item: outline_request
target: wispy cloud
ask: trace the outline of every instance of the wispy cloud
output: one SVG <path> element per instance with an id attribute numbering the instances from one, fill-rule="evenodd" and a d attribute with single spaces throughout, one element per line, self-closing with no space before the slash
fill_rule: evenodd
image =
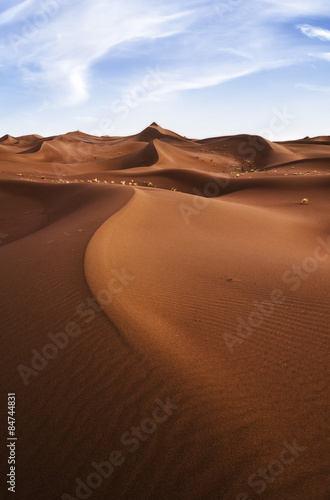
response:
<path id="1" fill-rule="evenodd" d="M 319 92 L 329 94 L 330 92 L 330 86 L 321 86 L 310 84 L 300 84 L 302 83 L 296 84 L 297 89 L 298 88 L 303 88 L 310 91 L 315 92 Z"/>
<path id="2" fill-rule="evenodd" d="M 320 59 L 324 59 L 325 60 L 330 61 L 330 53 L 322 53 L 318 54 L 318 56 Z"/>
<path id="3" fill-rule="evenodd" d="M 149 70 L 160 68 L 163 78 L 138 101 L 153 111 L 158 105 L 168 109 L 167 103 L 188 102 L 191 110 L 199 98 L 211 94 L 202 90 L 217 86 L 234 81 L 242 96 L 249 93 L 248 87 L 254 74 L 262 77 L 262 72 L 283 69 L 290 67 L 293 75 L 295 68 L 316 61 L 319 79 L 313 79 L 322 85 L 321 72 L 322 61 L 330 60 L 330 53 L 325 51 L 324 41 L 330 41 L 330 30 L 318 26 L 317 18 L 325 20 L 330 17 L 328 0 L 289 0 L 283 3 L 276 0 L 178 0 L 92 0 L 0 0 L 1 9 L 0 54 L 1 85 L 8 90 L 10 103 L 18 102 L 17 113 L 21 112 L 20 105 L 24 105 L 27 112 L 33 111 L 33 115 L 49 116 L 49 110 L 58 117 L 58 122 L 67 122 L 68 116 L 76 126 L 76 116 L 83 123 L 83 117 L 94 117 L 110 109 L 114 102 L 129 103 L 139 90 Z M 133 102 L 129 112 L 140 112 Z M 270 91 L 277 85 L 269 78 Z M 9 103 L 7 117 L 13 116 Z M 236 96 L 232 96 L 232 103 L 236 103 Z M 210 104 L 210 115 L 214 107 Z"/>
<path id="4" fill-rule="evenodd" d="M 35 3 L 35 0 L 25 0 L 23 1 L 18 4 L 7 9 L 0 13 L 0 25 L 4 25 L 17 20 L 18 19 L 27 12 L 30 7 Z"/>
<path id="5" fill-rule="evenodd" d="M 175 92 L 203 89 L 211 87 L 261 71 L 268 69 L 274 69 L 279 67 L 283 67 L 286 63 L 283 61 L 253 61 L 255 62 L 248 61 L 237 68 L 228 66 L 215 71 L 215 68 L 211 68 L 206 65 L 200 76 L 196 76 L 193 70 L 176 71 L 176 73 L 172 73 L 169 81 L 164 80 L 164 84 L 149 94 L 149 100 L 158 100 L 162 95 Z M 288 66 L 291 63 L 287 62 Z"/>
<path id="6" fill-rule="evenodd" d="M 287 40 L 279 31 L 272 14 L 272 8 L 287 16 L 303 12 L 312 6 L 308 0 L 290 1 L 283 8 L 274 0 L 253 0 L 248 5 L 241 1 L 238 8 L 226 9 L 223 15 L 219 16 L 218 2 L 212 1 L 182 0 L 178 3 L 172 0 L 155 4 L 149 0 L 128 0 L 124 3 L 119 0 L 96 0 L 92 3 L 86 0 L 75 0 L 74 5 L 66 0 L 46 0 L 42 3 L 37 3 L 33 0 L 25 0 L 17 5 L 6 10 L 1 17 L 3 24 L 11 23 L 6 35 L 0 42 L 3 47 L 7 43 L 7 50 L 3 50 L 0 62 L 20 68 L 22 80 L 39 89 L 39 93 L 48 92 L 48 103 L 74 106 L 89 99 L 93 84 L 93 66 L 107 57 L 107 77 L 109 81 L 109 95 L 114 89 L 111 77 L 111 59 L 125 43 L 128 52 L 134 54 L 138 45 L 148 44 L 151 58 L 162 64 L 169 77 L 157 90 L 157 95 L 180 91 L 210 87 L 238 77 L 266 69 L 274 68 L 294 63 L 297 59 L 297 48 L 293 44 L 291 50 L 283 50 Z M 330 35 L 329 31 L 307 25 L 299 25 L 299 29 L 308 36 L 323 39 Z M 150 45 L 165 38 L 176 40 L 166 45 L 171 51 L 171 61 L 163 50 L 159 55 Z M 324 1 L 315 0 L 314 4 L 320 9 L 324 7 Z M 196 59 L 200 68 L 196 72 Z M 268 11 L 261 7 L 269 5 Z"/>
<path id="7" fill-rule="evenodd" d="M 281 16 L 287 18 L 294 18 L 300 16 L 316 16 L 323 15 L 327 16 L 329 12 L 329 7 L 328 0 L 286 0 L 285 2 L 281 2 L 278 0 L 260 0 L 264 8 L 267 7 Z"/>
<path id="8" fill-rule="evenodd" d="M 128 0 L 124 5 L 118 1 L 109 2 L 98 0 L 92 3 L 84 0 L 77 0 L 74 5 L 58 6 L 57 12 L 47 16 L 47 12 L 41 3 L 39 7 L 44 13 L 44 23 L 39 26 L 33 21 L 36 17 L 32 8 L 24 22 L 17 25 L 6 34 L 7 50 L 2 53 L 0 60 L 6 61 L 9 66 L 15 64 L 22 70 L 24 77 L 30 84 L 34 81 L 41 87 L 45 85 L 54 92 L 68 95 L 64 100 L 61 96 L 61 102 L 74 105 L 88 98 L 89 78 L 90 69 L 98 60 L 124 43 L 132 43 L 138 40 L 153 40 L 180 33 L 185 29 L 190 14 L 188 10 L 168 13 L 168 9 L 154 7 L 149 10 L 145 8 L 144 2 Z M 23 8 L 32 7 L 33 2 L 26 0 L 21 4 L 7 11 L 5 18 L 10 19 Z"/>
<path id="9" fill-rule="evenodd" d="M 70 72 L 70 81 L 71 87 L 73 91 L 69 97 L 68 102 L 73 105 L 74 104 L 83 101 L 88 98 L 88 93 L 86 80 L 85 75 L 86 71 L 86 67 L 82 66 L 81 67 L 77 67 Z"/>
<path id="10" fill-rule="evenodd" d="M 297 27 L 302 33 L 310 38 L 315 38 L 319 39 L 323 41 L 330 41 L 330 30 L 324 29 L 325 28 L 316 27 L 306 24 L 304 25 L 298 25 Z"/>

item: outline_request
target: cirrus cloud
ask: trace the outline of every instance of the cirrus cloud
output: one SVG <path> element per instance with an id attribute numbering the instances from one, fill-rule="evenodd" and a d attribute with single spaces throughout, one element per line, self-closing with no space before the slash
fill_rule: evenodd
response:
<path id="1" fill-rule="evenodd" d="M 302 33 L 310 38 L 316 38 L 321 40 L 322 41 L 330 41 L 330 30 L 324 29 L 325 28 L 316 27 L 306 24 L 304 25 L 298 25 L 297 27 Z"/>

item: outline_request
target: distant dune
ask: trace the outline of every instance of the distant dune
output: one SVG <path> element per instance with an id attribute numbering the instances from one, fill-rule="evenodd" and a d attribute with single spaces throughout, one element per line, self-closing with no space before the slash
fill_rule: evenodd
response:
<path id="1" fill-rule="evenodd" d="M 5 393 L 16 393 L 17 447 L 17 499 L 22 500 L 80 499 L 171 500 L 244 500 L 260 498 L 275 500 L 329 500 L 329 430 L 327 409 L 329 404 L 330 252 L 330 138 L 326 136 L 274 143 L 258 136 L 240 135 L 199 140 L 185 138 L 154 123 L 138 134 L 127 137 L 95 137 L 78 131 L 47 138 L 32 134 L 16 138 L 6 135 L 0 139 L 0 270 L 3 362 L 1 366 L 2 384 Z M 5 486 L 1 498 L 13 498 Z M 1 468 L 4 478 L 8 472 L 7 463 Z"/>

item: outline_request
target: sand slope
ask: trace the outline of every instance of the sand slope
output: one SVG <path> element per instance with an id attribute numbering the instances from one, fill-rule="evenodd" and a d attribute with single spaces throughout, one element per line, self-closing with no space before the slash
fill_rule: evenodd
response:
<path id="1" fill-rule="evenodd" d="M 1 373 L 4 402 L 9 391 L 17 394 L 17 499 L 85 498 L 217 500 L 267 499 L 329 499 L 328 449 L 329 358 L 328 354 L 330 277 L 330 142 L 328 137 L 277 143 L 246 135 L 198 140 L 185 138 L 154 124 L 132 137 L 99 138 L 76 132 L 46 139 L 36 135 L 17 138 L 6 136 L 0 139 L 0 260 L 3 365 Z M 121 455 L 108 478 L 95 475 L 97 464 L 104 463 L 115 450 Z M 32 359 L 36 352 L 50 358 L 33 368 Z M 22 365 L 34 371 L 22 377 Z M 2 498 L 12 498 L 4 485 Z M 0 469 L 5 478 L 7 464 Z M 167 410 L 159 409 L 169 400 Z M 61 347 L 54 350 L 55 338 Z"/>

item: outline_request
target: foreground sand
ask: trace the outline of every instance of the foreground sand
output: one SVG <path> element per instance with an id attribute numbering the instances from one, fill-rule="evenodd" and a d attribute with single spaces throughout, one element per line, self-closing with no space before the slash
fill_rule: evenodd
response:
<path id="1" fill-rule="evenodd" d="M 329 428 L 327 412 L 329 401 L 329 361 L 328 352 L 330 272 L 330 137 L 323 137 L 275 144 L 249 135 L 191 141 L 154 124 L 133 137 L 99 138 L 76 132 L 51 138 L 6 136 L 0 139 L 0 231 L 2 342 L 3 363 L 1 369 L 4 405 L 9 392 L 16 393 L 17 445 L 17 499 L 85 498 L 106 499 L 286 499 L 329 499 Z M 12 498 L 3 480 L 3 498 Z"/>

